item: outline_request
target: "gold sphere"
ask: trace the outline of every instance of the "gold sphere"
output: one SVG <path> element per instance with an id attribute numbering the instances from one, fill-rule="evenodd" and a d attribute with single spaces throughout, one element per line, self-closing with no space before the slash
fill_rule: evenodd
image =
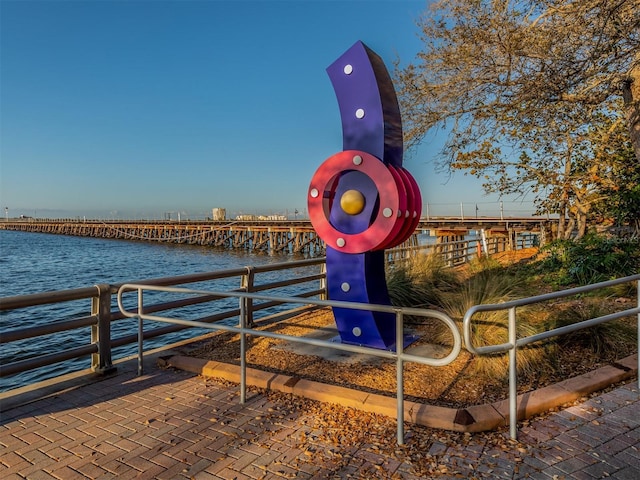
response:
<path id="1" fill-rule="evenodd" d="M 342 210 L 346 213 L 350 215 L 356 215 L 362 212 L 364 208 L 365 204 L 365 199 L 363 195 L 360 191 L 354 190 L 348 190 L 341 196 L 340 203 Z"/>

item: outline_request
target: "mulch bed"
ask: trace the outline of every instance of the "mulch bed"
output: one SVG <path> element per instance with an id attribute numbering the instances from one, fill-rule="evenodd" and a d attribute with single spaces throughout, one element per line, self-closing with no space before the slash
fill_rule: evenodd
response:
<path id="1" fill-rule="evenodd" d="M 247 355 L 247 365 L 261 370 L 300 377 L 320 382 L 386 395 L 395 396 L 396 386 L 396 364 L 389 360 L 367 358 L 353 361 L 336 361 L 327 355 L 307 354 L 304 349 L 291 347 L 292 343 L 261 337 L 251 337 Z M 433 367 L 412 363 L 405 364 L 404 371 L 405 393 L 407 399 L 426 402 L 433 405 L 457 408 L 490 403 L 508 398 L 508 378 L 492 378 L 475 373 L 473 366 L 474 357 L 463 348 L 457 359 L 447 366 Z M 518 375 L 518 393 L 525 393 L 596 369 L 635 352 L 634 345 L 630 345 L 628 350 L 605 351 L 595 355 L 592 349 L 579 345 L 572 345 L 571 348 L 557 348 L 553 350 L 555 368 L 541 368 L 537 374 L 529 376 Z M 239 335 L 224 332 L 210 335 L 204 340 L 182 347 L 180 353 L 198 358 L 236 364 L 240 362 Z M 316 335 L 319 330 L 336 329 L 330 309 L 319 309 L 279 323 L 268 324 L 258 327 L 269 331 L 296 336 Z M 441 356 L 446 356 L 450 350 L 447 346 L 429 345 L 436 322 L 406 326 L 420 338 L 411 347 L 430 346 L 442 352 Z M 495 254 L 492 258 L 505 265 L 528 261 L 537 255 L 537 247 Z M 609 300 L 613 305 L 621 299 Z M 619 304 L 617 308 L 630 308 Z M 506 362 L 506 353 L 502 360 Z"/>
<path id="2" fill-rule="evenodd" d="M 276 373 L 292 375 L 320 382 L 384 395 L 395 396 L 396 386 L 396 364 L 390 360 L 367 357 L 360 361 L 336 360 L 328 356 L 304 354 L 304 348 L 292 347 L 292 343 L 263 337 L 252 337 L 248 343 L 247 356 L 247 366 Z M 504 380 L 489 380 L 485 377 L 472 373 L 473 356 L 463 349 L 457 359 L 447 366 L 434 367 L 413 363 L 406 363 L 404 369 L 405 394 L 409 400 L 416 400 L 447 407 L 460 408 L 502 400 L 508 397 L 508 383 L 506 374 Z M 598 358 L 587 348 L 577 346 L 571 349 L 565 349 L 557 352 L 558 357 L 555 362 L 560 367 L 554 371 L 544 370 L 538 378 L 519 379 L 518 393 L 530 391 L 595 369 L 625 356 L 625 352 L 611 352 Z M 203 359 L 235 364 L 240 363 L 239 336 L 231 333 L 216 333 L 201 341 L 190 344 L 180 349 L 182 354 Z M 263 329 L 283 334 L 298 336 L 310 335 L 322 328 L 326 329 L 335 328 L 330 310 L 316 310 L 285 322 L 264 326 Z M 414 331 L 420 338 L 411 346 L 418 347 L 428 344 L 428 327 L 415 327 Z M 436 346 L 445 357 L 450 348 Z"/>

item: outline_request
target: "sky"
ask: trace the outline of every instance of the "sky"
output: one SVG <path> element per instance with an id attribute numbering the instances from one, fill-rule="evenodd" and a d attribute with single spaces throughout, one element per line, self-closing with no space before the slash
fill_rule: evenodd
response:
<path id="1" fill-rule="evenodd" d="M 229 218 L 239 214 L 286 214 L 290 217 L 305 218 L 307 189 L 314 172 L 327 158 L 342 150 L 341 122 L 336 97 L 325 69 L 359 39 L 381 56 L 390 72 L 396 59 L 403 65 L 414 61 L 422 46 L 416 21 L 427 8 L 427 0 L 168 1 L 146 0 L 22 1 L 0 0 L 0 207 L 8 218 L 23 215 L 48 218 L 75 217 L 115 219 L 207 218 L 213 208 L 226 208 Z M 405 153 L 404 165 L 419 182 L 423 198 L 423 214 L 496 215 L 500 198 L 484 196 L 480 181 L 457 172 L 452 178 L 437 173 L 434 162 L 444 139 L 433 134 L 416 150 Z M 531 204 L 506 201 L 503 210 L 514 215 L 530 214 Z"/>

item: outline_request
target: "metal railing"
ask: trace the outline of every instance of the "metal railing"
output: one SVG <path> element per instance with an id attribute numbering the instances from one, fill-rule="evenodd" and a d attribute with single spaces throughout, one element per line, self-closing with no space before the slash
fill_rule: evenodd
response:
<path id="1" fill-rule="evenodd" d="M 418 255 L 435 255 L 442 259 L 443 263 L 447 266 L 452 267 L 468 263 L 481 256 L 487 256 L 506 251 L 509 247 L 507 238 L 498 237 L 488 238 L 484 244 L 480 238 L 469 239 L 422 245 L 396 247 L 385 251 L 385 256 L 387 263 L 391 264 L 409 260 L 414 258 Z M 518 244 L 519 248 L 527 248 L 534 245 L 534 236 L 530 236 Z"/>
<path id="2" fill-rule="evenodd" d="M 640 274 L 618 279 L 541 295 L 495 304 L 476 305 L 467 310 L 463 318 L 463 331 L 465 347 L 469 352 L 478 355 L 485 355 L 508 352 L 509 356 L 509 413 L 510 435 L 512 439 L 517 439 L 517 349 L 529 344 L 594 326 L 606 322 L 637 314 L 638 342 L 638 347 L 640 351 Z M 596 290 L 634 281 L 637 282 L 637 307 L 590 319 L 525 337 L 517 338 L 517 322 L 516 309 L 519 307 L 589 292 Z M 474 346 L 472 342 L 472 317 L 479 312 L 501 311 L 508 310 L 508 342 L 497 345 Z M 640 373 L 640 354 L 637 361 Z M 640 389 L 640 374 L 637 382 Z"/>
<path id="3" fill-rule="evenodd" d="M 0 365 L 0 379 L 9 376 L 66 361 L 91 356 L 91 369 L 101 374 L 113 370 L 112 349 L 133 344 L 137 341 L 137 335 L 120 332 L 121 336 L 113 336 L 113 329 L 124 317 L 114 306 L 113 298 L 121 284 L 102 284 L 89 287 L 0 298 L 0 312 L 44 306 L 89 299 L 90 305 L 79 307 L 83 311 L 86 307 L 86 315 L 60 318 L 54 315 L 43 325 L 0 331 L 0 345 L 89 327 L 92 331 L 85 344 L 65 345 L 64 350 L 39 354 L 22 355 Z M 141 284 L 160 286 L 173 286 L 237 278 L 238 291 L 257 293 L 317 281 L 318 286 L 307 291 L 296 292 L 296 296 L 326 298 L 326 281 L 324 257 L 259 266 L 250 266 L 234 269 L 136 281 Z M 401 262 L 420 254 L 432 254 L 441 255 L 446 259 L 451 249 L 464 250 L 464 255 L 456 259 L 456 263 L 467 261 L 477 254 L 477 239 L 461 242 L 447 243 L 390 249 L 385 253 L 388 264 Z M 301 276 L 291 279 L 265 283 L 257 283 L 255 278 L 267 273 L 318 265 L 318 274 Z M 212 300 L 206 298 L 167 302 L 161 302 L 147 307 L 149 313 L 191 306 Z M 279 305 L 272 300 L 256 303 L 249 299 L 247 305 L 249 325 L 259 312 L 266 311 Z M 239 316 L 239 308 L 228 308 L 197 320 L 208 323 L 224 321 Z M 186 328 L 174 325 L 164 326 L 145 332 L 145 340 L 177 332 Z"/>
<path id="4" fill-rule="evenodd" d="M 448 324 L 447 315 L 427 310 L 327 301 L 324 258 L 314 259 L 138 281 L 134 284 L 100 285 L 85 288 L 0 298 L 0 312 L 22 309 L 29 315 L 33 307 L 76 301 L 91 300 L 85 315 L 49 320 L 45 325 L 4 331 L 0 332 L 0 345 L 83 328 L 91 327 L 90 341 L 82 345 L 67 345 L 60 351 L 31 356 L 0 365 L 0 378 L 68 360 L 91 356 L 91 370 L 99 373 L 113 371 L 112 350 L 116 347 L 138 343 L 139 350 L 140 342 L 193 327 L 232 331 L 245 335 L 279 336 L 268 332 L 253 330 L 253 326 L 268 317 L 270 321 L 292 315 L 300 311 L 283 308 L 284 304 L 302 304 L 311 308 L 327 306 L 388 312 L 395 314 L 401 329 L 404 315 L 433 316 Z M 504 352 L 509 352 L 509 399 L 510 433 L 514 439 L 517 434 L 517 381 L 516 358 L 517 348 L 539 341 L 631 315 L 638 315 L 638 326 L 640 330 L 640 274 L 616 280 L 493 305 L 477 305 L 468 310 L 463 319 L 463 334 L 467 349 L 474 354 L 481 355 Z M 516 311 L 518 307 L 574 295 L 633 281 L 638 281 L 638 307 L 522 338 L 516 338 Z M 495 310 L 509 310 L 508 343 L 475 347 L 471 341 L 472 318 L 476 313 Z M 192 297 L 149 304 L 148 299 L 138 299 L 138 306 L 144 306 L 142 311 L 122 311 L 121 296 L 124 287 L 138 290 L 151 289 L 181 292 L 198 292 Z M 155 313 L 185 307 L 227 300 L 232 296 L 240 300 L 237 304 L 199 318 L 175 322 L 168 317 L 153 317 Z M 405 354 L 401 345 L 396 353 L 362 347 L 333 343 L 325 346 L 339 350 L 372 354 L 396 360 L 399 376 L 404 362 L 425 363 L 425 359 Z M 132 315 L 145 319 L 156 319 L 166 325 L 144 331 L 113 337 L 113 326 Z M 291 278 L 260 282 L 255 279 L 262 274 L 315 266 L 319 267 L 318 273 L 299 275 Z M 234 279 L 239 288 L 225 291 L 210 290 L 207 282 Z M 284 287 L 295 287 L 295 296 L 266 295 L 268 291 L 275 292 Z M 321 346 L 321 340 L 295 338 L 297 342 Z M 242 323 L 238 326 L 213 323 L 240 318 Z M 188 289 L 175 287 L 187 284 L 208 285 L 201 289 Z M 303 292 L 301 286 L 309 282 L 319 282 L 310 289 Z M 403 379 L 399 378 L 398 399 L 402 398 Z M 274 307 L 281 310 L 273 314 Z M 451 356 L 458 348 L 455 344 Z M 399 414 L 403 413 L 399 402 Z"/>
<path id="5" fill-rule="evenodd" d="M 0 311 L 13 310 L 35 306 L 59 303 L 85 299 L 91 299 L 91 315 L 53 322 L 42 325 L 26 328 L 0 332 L 0 344 L 4 344 L 72 330 L 87 326 L 91 327 L 91 342 L 85 345 L 54 353 L 32 357 L 6 364 L 0 365 L 0 377 L 8 376 L 52 364 L 88 355 L 92 355 L 92 367 L 96 371 L 101 371 L 99 366 L 93 364 L 96 356 L 102 351 L 101 359 L 97 362 L 108 369 L 111 365 L 110 350 L 108 342 L 109 335 L 110 315 L 103 306 L 105 289 L 103 285 L 84 288 L 35 294 L 4 298 L 0 300 Z M 106 333 L 105 338 L 101 335 Z"/>
<path id="6" fill-rule="evenodd" d="M 34 312 L 33 307 L 53 305 L 82 300 L 90 300 L 86 315 L 69 318 L 52 318 L 42 325 L 0 331 L 0 346 L 24 340 L 90 327 L 91 333 L 86 344 L 66 345 L 58 351 L 41 354 L 22 355 L 18 359 L 0 364 L 0 378 L 10 376 L 70 360 L 91 356 L 91 370 L 97 373 L 107 373 L 113 370 L 112 352 L 115 347 L 134 344 L 138 341 L 137 333 L 126 333 L 114 338 L 112 330 L 124 316 L 112 306 L 121 284 L 111 285 L 104 284 L 84 288 L 0 298 L 0 313 L 23 309 L 25 316 Z M 144 284 L 158 286 L 172 286 L 235 279 L 238 292 L 252 292 L 277 291 L 282 288 L 295 287 L 298 298 L 322 297 L 326 295 L 324 264 L 323 258 L 259 266 L 255 266 L 178 276 L 143 280 Z M 281 304 L 275 300 L 259 303 L 247 302 L 246 309 L 247 321 L 251 324 L 262 319 L 255 316 L 261 315 L 272 319 L 278 315 L 291 315 L 285 308 L 275 311 Z M 160 301 L 146 307 L 147 314 L 197 305 L 227 298 L 223 296 L 210 296 L 196 299 L 184 299 L 176 301 Z M 226 308 L 220 307 L 217 312 L 198 318 L 199 322 L 206 324 L 228 320 L 237 317 L 240 313 L 239 307 Z M 178 332 L 189 327 L 177 325 L 166 325 L 145 331 L 145 340 Z M 294 277 L 287 279 L 283 273 L 280 280 L 259 282 L 260 276 L 288 269 Z M 299 269 L 318 266 L 318 273 L 299 274 Z M 311 281 L 317 285 L 307 286 Z"/>
<path id="7" fill-rule="evenodd" d="M 388 359 L 392 359 L 396 361 L 397 438 L 398 444 L 404 444 L 404 363 L 413 362 L 431 366 L 444 366 L 454 361 L 460 353 L 462 342 L 461 336 L 454 321 L 444 313 L 433 310 L 387 306 L 339 301 L 302 299 L 297 297 L 278 297 L 240 292 L 223 292 L 170 287 L 156 287 L 140 284 L 125 284 L 120 287 L 117 298 L 120 311 L 124 316 L 138 319 L 138 373 L 142 376 L 144 349 L 143 344 L 144 334 L 143 321 L 147 320 L 235 333 L 240 334 L 240 403 L 246 403 L 246 337 L 251 335 L 316 346 L 353 353 L 360 353 Z M 282 303 L 299 303 L 321 307 L 335 307 L 349 309 L 393 313 L 396 318 L 396 332 L 395 351 L 341 343 L 324 340 L 275 333 L 250 327 L 248 316 L 248 303 L 255 300 Z M 167 317 L 147 314 L 144 304 L 144 291 L 156 291 L 203 297 L 233 297 L 239 299 L 240 311 L 238 327 L 220 324 L 210 324 L 178 318 Z M 406 315 L 434 318 L 444 323 L 452 333 L 452 349 L 446 357 L 425 357 L 404 353 L 404 323 L 403 319 Z M 129 291 L 135 291 L 137 295 L 137 309 L 133 311 L 127 310 L 123 304 L 123 295 Z"/>

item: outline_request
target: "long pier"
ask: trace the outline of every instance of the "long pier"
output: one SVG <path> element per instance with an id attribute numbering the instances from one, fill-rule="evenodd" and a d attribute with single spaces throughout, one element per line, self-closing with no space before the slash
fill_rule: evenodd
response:
<path id="1" fill-rule="evenodd" d="M 317 235 L 309 222 L 296 222 L 292 225 L 285 222 L 269 222 L 265 225 L 260 223 L 235 221 L 231 222 L 212 222 L 190 221 L 183 222 L 161 221 L 112 221 L 90 220 L 84 221 L 62 220 L 43 220 L 23 219 L 19 221 L 10 221 L 0 222 L 0 229 L 29 232 L 68 235 L 101 238 L 158 242 L 195 245 L 233 249 L 263 250 L 275 253 L 302 252 L 318 253 L 324 249 L 324 244 Z"/>
<path id="2" fill-rule="evenodd" d="M 146 241 L 206 246 L 219 248 L 264 251 L 271 253 L 298 253 L 323 254 L 325 247 L 324 242 L 318 237 L 309 220 L 277 221 L 178 221 L 46 219 L 23 218 L 0 221 L 0 230 L 7 230 L 101 238 Z M 539 218 L 486 218 L 465 219 L 452 217 L 423 218 L 413 236 L 401 246 L 410 247 L 419 245 L 417 236 L 424 233 L 437 237 L 439 243 L 461 242 L 472 230 L 483 231 L 486 238 L 499 238 L 507 244 L 506 249 L 517 249 L 519 235 L 538 236 L 539 243 L 545 243 L 552 230 L 550 220 Z"/>

